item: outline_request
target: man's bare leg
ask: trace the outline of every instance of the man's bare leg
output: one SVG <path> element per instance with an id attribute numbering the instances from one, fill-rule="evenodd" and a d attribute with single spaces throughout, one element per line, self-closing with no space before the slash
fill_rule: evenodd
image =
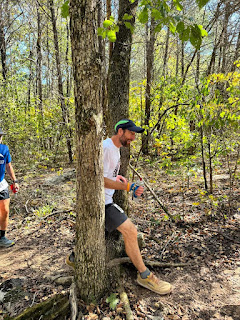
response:
<path id="1" fill-rule="evenodd" d="M 162 295 L 168 294 L 172 291 L 172 287 L 170 283 L 163 281 L 159 279 L 151 272 L 149 270 L 145 265 L 142 258 L 138 244 L 137 237 L 137 230 L 133 223 L 128 219 L 116 229 L 121 232 L 123 236 L 125 244 L 125 249 L 127 254 L 136 268 L 139 272 L 137 279 L 138 284 L 152 291 Z"/>
<path id="2" fill-rule="evenodd" d="M 120 225 L 117 229 L 118 231 L 122 233 L 125 245 L 125 249 L 127 254 L 131 260 L 134 265 L 141 274 L 143 272 L 147 269 L 143 261 L 138 244 L 137 235 L 137 230 L 135 226 L 130 220 L 131 219 L 128 219 Z"/>
<path id="3" fill-rule="evenodd" d="M 0 230 L 4 230 L 5 231 L 7 229 L 9 216 L 9 209 L 10 199 L 3 199 L 5 200 L 0 200 Z"/>

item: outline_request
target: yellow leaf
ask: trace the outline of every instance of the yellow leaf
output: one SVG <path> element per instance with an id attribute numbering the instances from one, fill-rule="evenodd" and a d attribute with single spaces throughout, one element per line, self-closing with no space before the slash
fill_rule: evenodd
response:
<path id="1" fill-rule="evenodd" d="M 195 206 L 198 206 L 200 203 L 201 202 L 199 202 L 191 203 Z"/>

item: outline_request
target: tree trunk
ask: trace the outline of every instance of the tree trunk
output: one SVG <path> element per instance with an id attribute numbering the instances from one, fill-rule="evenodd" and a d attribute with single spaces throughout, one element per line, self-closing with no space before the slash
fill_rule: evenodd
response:
<path id="1" fill-rule="evenodd" d="M 77 162 L 77 189 L 76 210 L 77 214 L 76 221 L 76 276 L 77 284 L 81 298 L 88 302 L 101 297 L 107 285 L 105 278 L 105 261 L 106 251 L 105 247 L 104 198 L 102 139 L 102 84 L 101 57 L 99 53 L 99 40 L 97 34 L 97 29 L 98 7 L 97 0 L 70 0 L 70 23 L 72 50 L 72 55 L 74 82 L 76 126 Z"/>
<path id="2" fill-rule="evenodd" d="M 176 79 L 178 78 L 179 66 L 179 42 L 177 37 L 176 42 L 176 64 L 175 71 L 176 69 L 175 74 Z"/>
<path id="3" fill-rule="evenodd" d="M 184 73 L 184 43 L 182 40 L 181 45 L 181 75 L 183 79 Z"/>
<path id="4" fill-rule="evenodd" d="M 228 32 L 227 27 L 229 22 L 230 12 L 230 5 L 227 1 L 225 7 L 224 24 L 224 28 L 223 26 L 224 31 L 223 35 L 222 52 L 222 61 L 221 72 L 224 73 L 227 71 L 227 56 L 226 56 L 229 43 L 227 42 L 229 41 L 228 36 Z"/>
<path id="5" fill-rule="evenodd" d="M 7 72 L 6 55 L 6 45 L 4 27 L 5 27 L 4 22 L 4 12 L 6 9 L 4 6 L 3 2 L 1 0 L 0 7 L 0 47 L 1 57 L 2 71 L 2 75 L 5 82 L 6 80 L 7 76 Z"/>
<path id="6" fill-rule="evenodd" d="M 231 72 L 234 72 L 236 68 L 236 64 L 234 64 L 235 60 L 236 62 L 240 56 L 240 33 L 239 31 L 236 47 L 234 57 L 232 63 Z"/>
<path id="7" fill-rule="evenodd" d="M 54 37 L 54 44 L 55 48 L 56 64 L 58 80 L 58 89 L 62 112 L 63 124 L 65 131 L 66 138 L 67 144 L 68 155 L 70 163 L 73 161 L 72 153 L 71 140 L 70 134 L 69 131 L 69 121 L 67 109 L 65 103 L 64 95 L 63 91 L 62 76 L 60 62 L 60 55 L 58 41 L 58 37 L 56 21 L 55 12 L 54 7 L 53 0 L 49 0 L 50 9 L 51 13 L 52 24 Z"/>
<path id="8" fill-rule="evenodd" d="M 119 0 L 119 11 L 118 15 L 119 25 L 119 31 L 117 34 L 117 38 L 112 51 L 111 59 L 109 63 L 108 84 L 108 106 L 109 110 L 108 119 L 108 124 L 109 132 L 113 133 L 114 125 L 121 119 L 128 118 L 129 112 L 129 78 L 130 60 L 132 40 L 132 34 L 122 21 L 124 14 L 132 15 L 134 17 L 129 21 L 134 27 L 136 12 L 138 1 L 132 3 L 128 0 Z M 120 174 L 124 176 L 128 176 L 127 170 L 130 157 L 129 148 L 123 148 L 121 151 L 121 170 Z M 115 192 L 115 196 L 114 198 L 119 205 L 127 212 L 128 210 L 128 202 L 125 193 L 121 192 Z"/>
<path id="9" fill-rule="evenodd" d="M 148 37 L 148 28 L 146 28 L 147 37 L 146 48 L 146 56 L 147 76 L 147 80 L 145 92 L 145 119 L 144 123 L 149 129 L 149 125 L 151 114 L 151 87 L 153 75 L 154 53 L 155 36 L 154 35 L 154 21 L 155 20 L 151 19 L 150 30 L 150 34 Z M 147 134 L 142 136 L 142 150 L 143 154 L 149 154 L 149 145 L 150 133 L 148 128 L 147 130 Z"/>
<path id="10" fill-rule="evenodd" d="M 37 55 L 36 76 L 36 93 L 37 99 L 36 103 L 37 107 L 37 112 L 39 115 L 39 119 L 38 124 L 40 132 L 44 131 L 43 110 L 43 106 L 42 99 L 43 101 L 42 92 L 42 63 L 41 42 L 42 33 L 41 26 L 41 15 L 39 6 L 37 6 L 37 34 L 38 32 L 36 47 Z M 42 140 L 42 135 L 40 135 L 40 139 Z M 41 141 L 42 143 L 43 145 L 43 141 Z"/>

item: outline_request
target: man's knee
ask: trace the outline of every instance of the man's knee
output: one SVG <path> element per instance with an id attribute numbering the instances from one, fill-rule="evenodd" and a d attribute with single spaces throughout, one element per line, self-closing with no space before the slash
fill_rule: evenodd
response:
<path id="1" fill-rule="evenodd" d="M 124 239 L 129 238 L 136 238 L 137 240 L 137 232 L 138 234 L 136 226 L 128 219 L 123 223 L 123 224 L 118 227 L 118 232 L 119 230 L 122 234 L 124 238 Z"/>

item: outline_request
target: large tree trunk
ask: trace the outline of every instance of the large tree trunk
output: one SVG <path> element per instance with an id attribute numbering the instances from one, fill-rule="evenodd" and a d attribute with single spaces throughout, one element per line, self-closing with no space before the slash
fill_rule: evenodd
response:
<path id="1" fill-rule="evenodd" d="M 4 20 L 4 13 L 6 9 L 6 5 L 1 1 L 0 6 L 0 47 L 1 57 L 2 73 L 3 79 L 6 80 L 7 74 L 6 53 L 6 45 L 4 27 L 5 27 Z"/>
<path id="2" fill-rule="evenodd" d="M 145 119 L 144 123 L 149 129 L 149 124 L 151 116 L 151 87 L 153 75 L 154 52 L 154 45 L 155 41 L 154 30 L 154 21 L 155 20 L 151 19 L 149 36 L 148 33 L 148 27 L 146 30 L 147 35 L 146 48 L 146 58 L 147 76 L 147 80 L 145 92 Z M 146 135 L 142 135 L 142 152 L 145 154 L 149 154 L 149 146 L 150 132 L 148 128 L 147 131 Z"/>
<path id="3" fill-rule="evenodd" d="M 63 89 L 62 76 L 60 62 L 60 55 L 58 41 L 58 37 L 56 21 L 55 12 L 54 7 L 53 0 L 49 0 L 50 9 L 51 13 L 52 24 L 54 37 L 54 44 L 55 48 L 56 64 L 58 80 L 58 86 L 59 96 L 61 104 L 63 123 L 63 125 L 65 129 L 66 135 L 67 147 L 68 151 L 68 155 L 70 163 L 73 161 L 72 150 L 71 142 L 71 138 L 69 130 L 69 121 L 68 114 L 65 102 Z"/>
<path id="4" fill-rule="evenodd" d="M 108 124 L 109 132 L 113 133 L 114 125 L 121 119 L 129 117 L 129 78 L 130 60 L 132 40 L 132 34 L 122 21 L 124 14 L 132 15 L 133 17 L 130 21 L 133 27 L 135 22 L 135 18 L 138 1 L 132 3 L 128 0 L 119 0 L 119 12 L 118 16 L 119 24 L 119 31 L 117 34 L 117 38 L 113 48 L 109 65 L 108 84 L 108 108 L 109 106 Z M 121 173 L 124 177 L 128 175 L 127 171 L 130 155 L 128 147 L 121 150 Z M 115 200 L 127 213 L 128 209 L 128 202 L 125 193 L 121 192 L 115 192 Z"/>
<path id="5" fill-rule="evenodd" d="M 76 226 L 77 237 L 76 242 L 76 276 L 78 288 L 82 299 L 88 301 L 92 301 L 101 297 L 107 285 L 105 278 L 105 248 L 104 197 L 102 139 L 102 88 L 101 59 L 99 52 L 99 40 L 97 34 L 98 5 L 96 0 L 70 0 L 70 16 L 71 20 L 70 24 L 72 48 L 73 71 L 75 86 L 75 101 L 77 153 L 77 192 L 76 209 L 77 213 Z"/>

